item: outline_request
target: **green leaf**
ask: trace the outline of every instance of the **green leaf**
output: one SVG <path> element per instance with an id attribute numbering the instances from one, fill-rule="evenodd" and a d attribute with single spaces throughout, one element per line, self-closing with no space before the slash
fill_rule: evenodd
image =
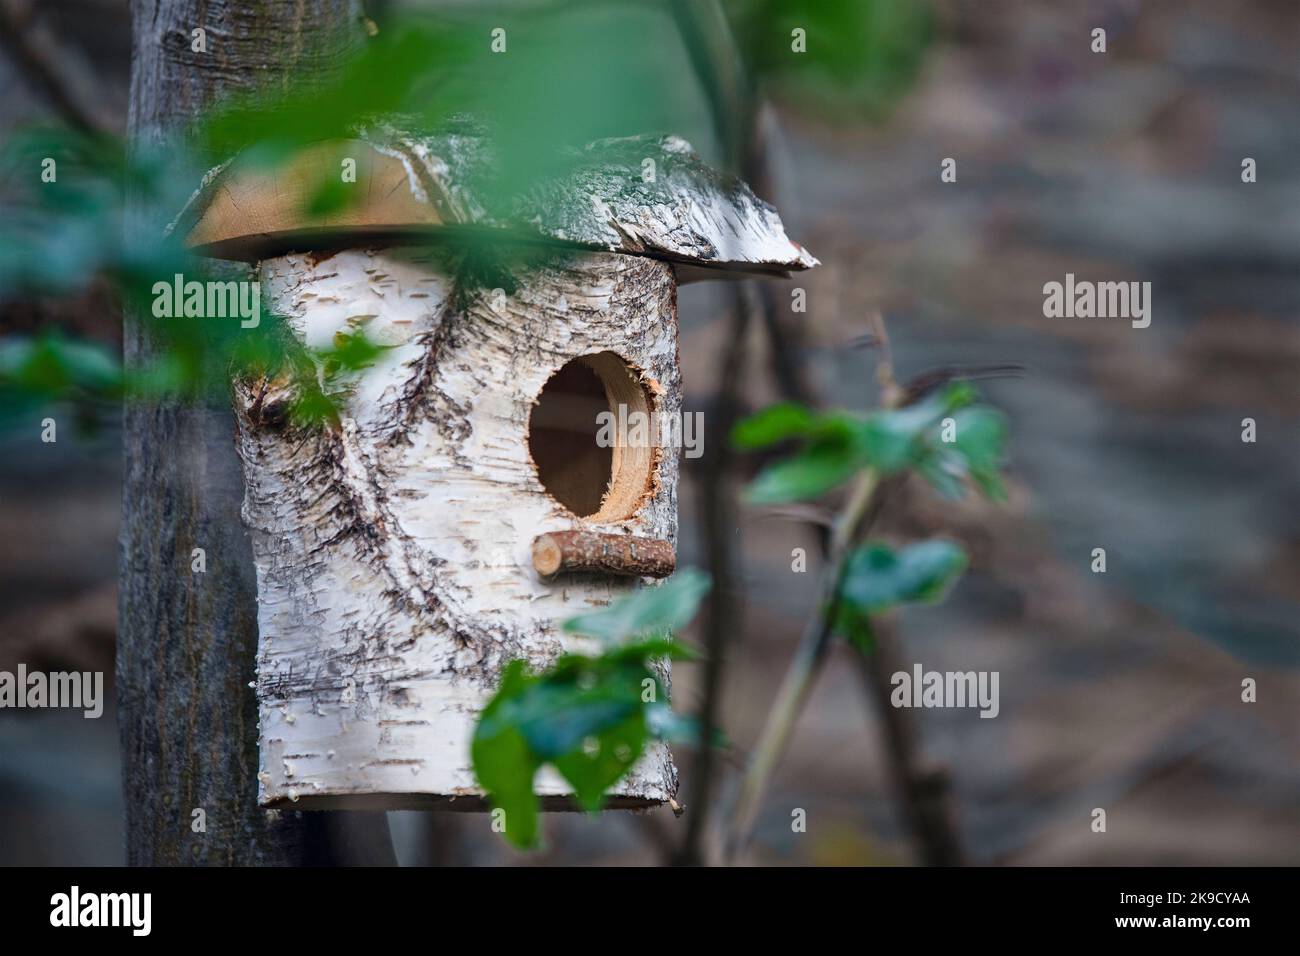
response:
<path id="1" fill-rule="evenodd" d="M 602 656 L 604 660 L 616 662 L 639 663 L 643 664 L 650 660 L 660 658 L 688 661 L 697 659 L 700 655 L 693 646 L 676 638 L 655 637 L 644 640 L 630 642 L 609 650 Z"/>
<path id="2" fill-rule="evenodd" d="M 971 478 L 989 498 L 1005 501 L 1006 494 L 1000 479 L 999 470 L 1003 457 L 1007 429 L 1005 417 L 995 409 L 985 406 L 961 410 L 954 417 L 956 425 L 955 450 L 965 458 Z"/>
<path id="3" fill-rule="evenodd" d="M 816 498 L 848 480 L 866 464 L 861 438 L 862 421 L 848 413 L 835 412 L 820 415 L 808 432 L 810 440 L 806 446 L 791 457 L 767 466 L 749 486 L 745 497 L 753 504 L 779 504 Z"/>
<path id="4" fill-rule="evenodd" d="M 641 756 L 648 740 L 687 733 L 692 724 L 672 713 L 650 661 L 657 658 L 686 656 L 690 650 L 668 636 L 668 631 L 688 621 L 709 586 L 706 575 L 685 569 L 664 586 L 641 590 L 607 609 L 569 621 L 568 629 L 605 639 L 607 647 L 601 655 L 565 654 L 542 674 L 531 674 L 522 660 L 512 661 L 504 670 L 498 691 L 481 713 L 470 749 L 476 776 L 494 806 L 506 810 L 507 836 L 516 847 L 536 846 L 538 801 L 532 790 L 536 771 L 549 762 L 569 782 L 579 805 L 590 812 L 600 808 L 606 792 L 623 778 Z M 655 693 L 647 699 L 647 682 L 653 682 Z"/>
<path id="5" fill-rule="evenodd" d="M 869 655 L 874 651 L 875 639 L 869 615 L 846 603 L 841 603 L 837 618 L 834 624 L 834 631 L 843 636 L 864 655 Z"/>
<path id="6" fill-rule="evenodd" d="M 935 36 L 935 5 L 921 0 L 752 0 L 727 6 L 732 25 L 743 50 L 742 59 L 758 74 L 765 87 L 777 88 L 783 101 L 800 101 L 808 109 L 832 119 L 883 117 L 916 78 Z M 795 27 L 806 31 L 807 47 L 804 54 L 791 56 L 791 32 Z"/>
<path id="7" fill-rule="evenodd" d="M 965 494 L 967 477 L 988 497 L 994 500 L 1005 500 L 1006 495 L 999 473 L 1007 430 L 1004 415 L 987 405 L 958 410 L 952 416 L 954 433 L 952 442 L 942 442 L 942 425 L 939 439 L 930 442 L 925 455 L 917 465 L 918 472 L 944 497 L 957 498 Z"/>
<path id="8" fill-rule="evenodd" d="M 335 334 L 333 348 L 317 352 L 318 359 L 323 363 L 327 377 L 331 377 L 342 371 L 357 371 L 371 366 L 377 358 L 391 347 L 373 343 L 361 330 L 350 334 L 339 332 Z"/>
<path id="9" fill-rule="evenodd" d="M 34 340 L 23 338 L 7 340 L 0 344 L 0 383 L 24 389 L 42 396 L 52 396 L 75 392 L 96 397 L 115 397 L 122 387 L 123 379 L 120 364 L 107 350 L 99 346 L 70 341 L 56 335 L 47 335 Z"/>
<path id="10" fill-rule="evenodd" d="M 475 774 L 494 807 L 505 812 L 505 838 L 517 848 L 530 848 L 538 844 L 538 802 L 533 790 L 533 780 L 541 764 L 517 726 L 497 718 L 503 709 L 525 692 L 530 683 L 524 660 L 514 660 L 506 666 L 497 692 L 481 713 L 471 745 L 471 756 Z"/>
<path id="11" fill-rule="evenodd" d="M 862 443 L 866 457 L 872 466 L 887 474 L 915 466 L 924 458 L 932 431 L 943 418 L 974 400 L 974 391 L 966 383 L 955 383 L 919 402 L 900 409 L 877 412 L 870 416 L 862 426 Z"/>
<path id="12" fill-rule="evenodd" d="M 791 438 L 808 436 L 816 427 L 817 419 L 813 412 L 804 405 L 793 402 L 785 402 L 770 406 L 737 423 L 732 430 L 732 443 L 738 450 L 752 450 L 766 447 Z"/>
<path id="13" fill-rule="evenodd" d="M 509 702 L 495 719 L 514 724 L 520 730 L 534 754 L 543 761 L 553 761 L 580 748 L 588 737 L 597 735 L 627 718 L 639 708 L 639 685 L 621 680 L 599 680 L 589 687 L 583 687 L 576 674 L 537 678 L 515 701 Z"/>
<path id="14" fill-rule="evenodd" d="M 878 411 L 862 419 L 840 411 L 814 416 L 800 406 L 788 404 L 774 406 L 742 423 L 733 437 L 739 445 L 758 446 L 798 435 L 809 439 L 805 447 L 792 456 L 766 467 L 749 486 L 746 497 L 753 504 L 782 504 L 815 498 L 843 484 L 868 465 L 886 474 L 912 468 L 933 467 L 930 438 L 941 419 L 975 400 L 973 388 L 964 383 L 955 383 L 916 404 L 901 409 Z"/>
<path id="15" fill-rule="evenodd" d="M 313 427 L 327 423 L 337 423 L 339 419 L 338 409 L 333 399 L 310 382 L 304 379 L 299 392 L 290 409 L 290 417 L 294 424 L 301 427 Z"/>
<path id="16" fill-rule="evenodd" d="M 604 800 L 605 791 L 618 782 L 632 767 L 641 754 L 647 736 L 644 714 L 638 710 L 619 722 L 605 727 L 585 739 L 577 749 L 554 760 L 555 767 L 573 787 L 575 799 L 588 812 L 599 810 Z"/>
<path id="17" fill-rule="evenodd" d="M 641 696 L 641 682 L 650 676 L 645 666 L 567 654 L 545 675 L 527 675 L 522 661 L 513 661 L 502 678 L 501 689 L 481 715 L 471 752 L 480 784 L 490 792 L 494 805 L 507 809 L 507 833 L 516 813 L 523 809 L 523 822 L 529 824 L 536 812 L 536 800 L 523 801 L 525 784 L 530 798 L 536 769 L 550 762 L 573 786 L 575 799 L 588 811 L 599 809 L 605 791 L 623 777 L 641 755 L 647 735 Z M 505 760 L 514 760 L 522 770 L 514 773 L 502 765 Z M 526 829 L 523 834 L 531 840 L 536 834 Z"/>
<path id="18" fill-rule="evenodd" d="M 747 489 L 746 498 L 750 503 L 761 505 L 781 504 L 813 499 L 832 490 L 852 478 L 865 464 L 860 450 L 847 438 L 816 441 L 790 458 L 773 464 L 762 470 Z"/>
<path id="19" fill-rule="evenodd" d="M 683 569 L 662 585 L 642 588 L 602 610 L 574 617 L 566 621 L 563 626 L 566 631 L 595 637 L 611 643 L 624 639 L 643 636 L 662 636 L 684 626 L 695 614 L 710 585 L 708 575 L 693 569 Z"/>
<path id="20" fill-rule="evenodd" d="M 968 472 L 961 458 L 950 451 L 938 447 L 930 449 L 915 468 L 941 496 L 950 500 L 956 500 L 965 496 L 967 489 L 966 479 Z"/>
<path id="21" fill-rule="evenodd" d="M 309 219 L 320 220 L 338 213 L 360 202 L 365 195 L 355 181 L 348 182 L 343 179 L 343 161 L 349 158 L 346 149 L 339 148 L 330 162 L 323 163 L 321 168 L 326 171 L 308 192 L 302 211 Z"/>
<path id="22" fill-rule="evenodd" d="M 877 613 L 902 603 L 933 603 L 941 599 L 966 566 L 968 557 L 959 546 L 949 541 L 936 539 L 909 545 L 897 551 L 884 544 L 869 544 L 856 549 L 848 558 L 840 591 L 843 602 L 859 614 Z"/>

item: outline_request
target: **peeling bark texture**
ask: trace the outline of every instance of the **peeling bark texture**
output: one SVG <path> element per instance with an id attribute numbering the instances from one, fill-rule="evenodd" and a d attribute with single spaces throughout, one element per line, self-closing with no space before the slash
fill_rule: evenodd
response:
<path id="1" fill-rule="evenodd" d="M 155 403 L 129 406 L 125 414 L 117 682 L 126 815 L 127 860 L 133 865 L 202 864 L 280 865 L 324 861 L 321 835 L 331 821 L 297 813 L 266 814 L 256 803 L 256 707 L 251 689 L 256 639 L 255 579 L 249 540 L 239 522 L 238 507 L 243 488 L 229 411 Z M 159 141 L 216 99 L 254 84 L 289 76 L 309 79 L 329 68 L 359 30 L 355 3 L 338 0 L 251 3 L 223 0 L 139 0 L 133 4 L 134 51 L 129 129 L 135 143 Z M 127 363 L 139 366 L 153 351 L 139 324 L 128 316 L 124 339 Z M 191 29 L 207 30 L 208 55 L 190 52 Z M 192 548 L 206 549 L 206 573 L 191 572 Z M 206 832 L 192 831 L 193 810 L 205 810 Z M 162 229 L 163 223 L 137 223 L 136 229 Z"/>
<path id="2" fill-rule="evenodd" d="M 605 572 L 628 576 L 668 577 L 673 573 L 675 566 L 675 552 L 672 544 L 664 540 L 634 536 L 611 535 L 582 531 L 543 534 L 534 541 L 532 553 L 534 569 L 543 577 L 572 572 Z"/>
<path id="3" fill-rule="evenodd" d="M 236 407 L 247 491 L 242 514 L 252 531 L 259 599 L 260 798 L 268 806 L 482 809 L 484 802 L 470 767 L 469 745 L 475 721 L 506 662 L 520 656 L 541 667 L 566 650 L 590 649 L 589 643 L 558 628 L 567 617 L 605 605 L 639 585 L 635 579 L 586 574 L 547 583 L 532 568 L 532 542 L 541 535 L 577 531 L 675 541 L 678 450 L 658 447 L 648 459 L 645 486 L 622 516 L 576 517 L 545 491 L 529 453 L 529 418 L 543 386 L 574 358 L 616 354 L 632 370 L 658 414 L 680 412 L 675 279 L 663 261 L 608 253 L 571 252 L 555 255 L 516 275 L 514 291 L 476 289 L 447 271 L 436 251 L 391 248 L 275 257 L 258 265 L 264 294 L 301 342 L 316 349 L 357 328 L 387 349 L 373 366 L 338 379 L 320 369 L 321 383 L 342 405 L 338 426 L 299 426 L 266 411 L 291 399 L 292 383 L 238 382 Z M 667 750 L 658 745 L 615 788 L 610 805 L 637 808 L 672 798 L 677 777 Z M 547 808 L 564 807 L 569 789 L 558 775 L 543 772 L 536 784 Z"/>
<path id="4" fill-rule="evenodd" d="M 786 236 L 779 214 L 739 179 L 706 166 L 685 140 L 675 136 L 642 136 L 596 141 L 572 157 L 564 175 L 536 184 L 523 195 L 488 203 L 482 183 L 491 182 L 492 148 L 480 127 L 466 123 L 442 135 L 417 138 L 388 127 L 359 132 L 362 138 L 308 148 L 276 174 L 242 167 L 238 160 L 209 178 L 174 225 L 189 230 L 188 242 L 207 255 L 251 261 L 291 249 L 317 248 L 364 234 L 386 238 L 423 237 L 468 226 L 501 229 L 502 234 L 585 248 L 658 258 L 677 264 L 680 279 L 702 278 L 715 271 L 785 275 L 817 265 L 817 260 Z M 357 160 L 359 201 L 322 218 L 307 218 L 304 201 L 324 176 L 337 170 L 340 155 Z"/>

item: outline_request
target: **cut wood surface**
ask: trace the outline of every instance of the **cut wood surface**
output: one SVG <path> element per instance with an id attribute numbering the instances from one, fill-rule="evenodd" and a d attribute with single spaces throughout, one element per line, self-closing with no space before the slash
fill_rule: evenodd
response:
<path id="1" fill-rule="evenodd" d="M 217 173 L 205 210 L 188 235 L 187 244 L 203 254 L 219 258 L 244 259 L 276 244 L 313 248 L 335 236 L 346 235 L 354 241 L 383 227 L 434 227 L 445 222 L 432 204 L 422 201 L 408 185 L 408 169 L 398 158 L 374 150 L 369 144 L 354 140 L 308 145 L 279 167 L 269 168 L 236 164 L 229 176 Z M 340 180 L 344 160 L 355 162 L 355 186 L 362 199 L 326 212 L 310 214 L 308 210 L 322 185 Z"/>

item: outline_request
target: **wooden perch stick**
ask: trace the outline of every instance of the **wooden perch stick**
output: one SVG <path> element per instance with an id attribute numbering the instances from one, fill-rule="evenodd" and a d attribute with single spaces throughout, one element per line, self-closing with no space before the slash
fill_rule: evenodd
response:
<path id="1" fill-rule="evenodd" d="M 671 543 L 662 539 L 577 530 L 542 534 L 533 541 L 533 565 L 538 573 L 545 577 L 565 572 L 600 572 L 631 576 L 668 577 L 675 569 L 675 552 Z"/>

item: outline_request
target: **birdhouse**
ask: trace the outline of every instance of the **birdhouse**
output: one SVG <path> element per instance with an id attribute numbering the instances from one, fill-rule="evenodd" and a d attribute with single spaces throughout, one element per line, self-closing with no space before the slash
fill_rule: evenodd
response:
<path id="1" fill-rule="evenodd" d="M 179 222 L 193 252 L 252 263 L 263 303 L 315 360 L 307 385 L 329 391 L 339 413 L 323 423 L 303 424 L 288 413 L 304 384 L 301 376 L 234 382 L 237 440 L 246 486 L 243 516 L 251 535 L 258 596 L 259 799 L 263 805 L 303 808 L 486 808 L 470 764 L 471 733 L 505 663 L 523 657 L 539 668 L 586 641 L 561 630 L 565 619 L 603 606 L 674 568 L 680 450 L 665 427 L 600 430 L 602 422 L 671 422 L 683 412 L 677 308 L 678 281 L 742 274 L 786 276 L 817 262 L 786 236 L 777 213 L 740 181 L 710 169 L 677 137 L 643 137 L 597 142 L 575 156 L 564 172 L 503 204 L 477 192 L 493 162 L 486 138 L 464 129 L 417 139 L 387 132 L 313 146 L 273 171 L 235 160 L 210 174 Z M 649 807 L 673 798 L 677 774 L 665 747 L 657 746 L 610 793 L 610 807 Z M 378 349 L 363 368 L 331 368 L 331 350 L 359 335 Z M 535 783 L 545 809 L 568 807 L 567 783 L 545 771 Z M 341 179 L 348 202 L 311 214 L 318 189 Z M 500 255 L 508 268 L 482 268 L 483 252 Z"/>

